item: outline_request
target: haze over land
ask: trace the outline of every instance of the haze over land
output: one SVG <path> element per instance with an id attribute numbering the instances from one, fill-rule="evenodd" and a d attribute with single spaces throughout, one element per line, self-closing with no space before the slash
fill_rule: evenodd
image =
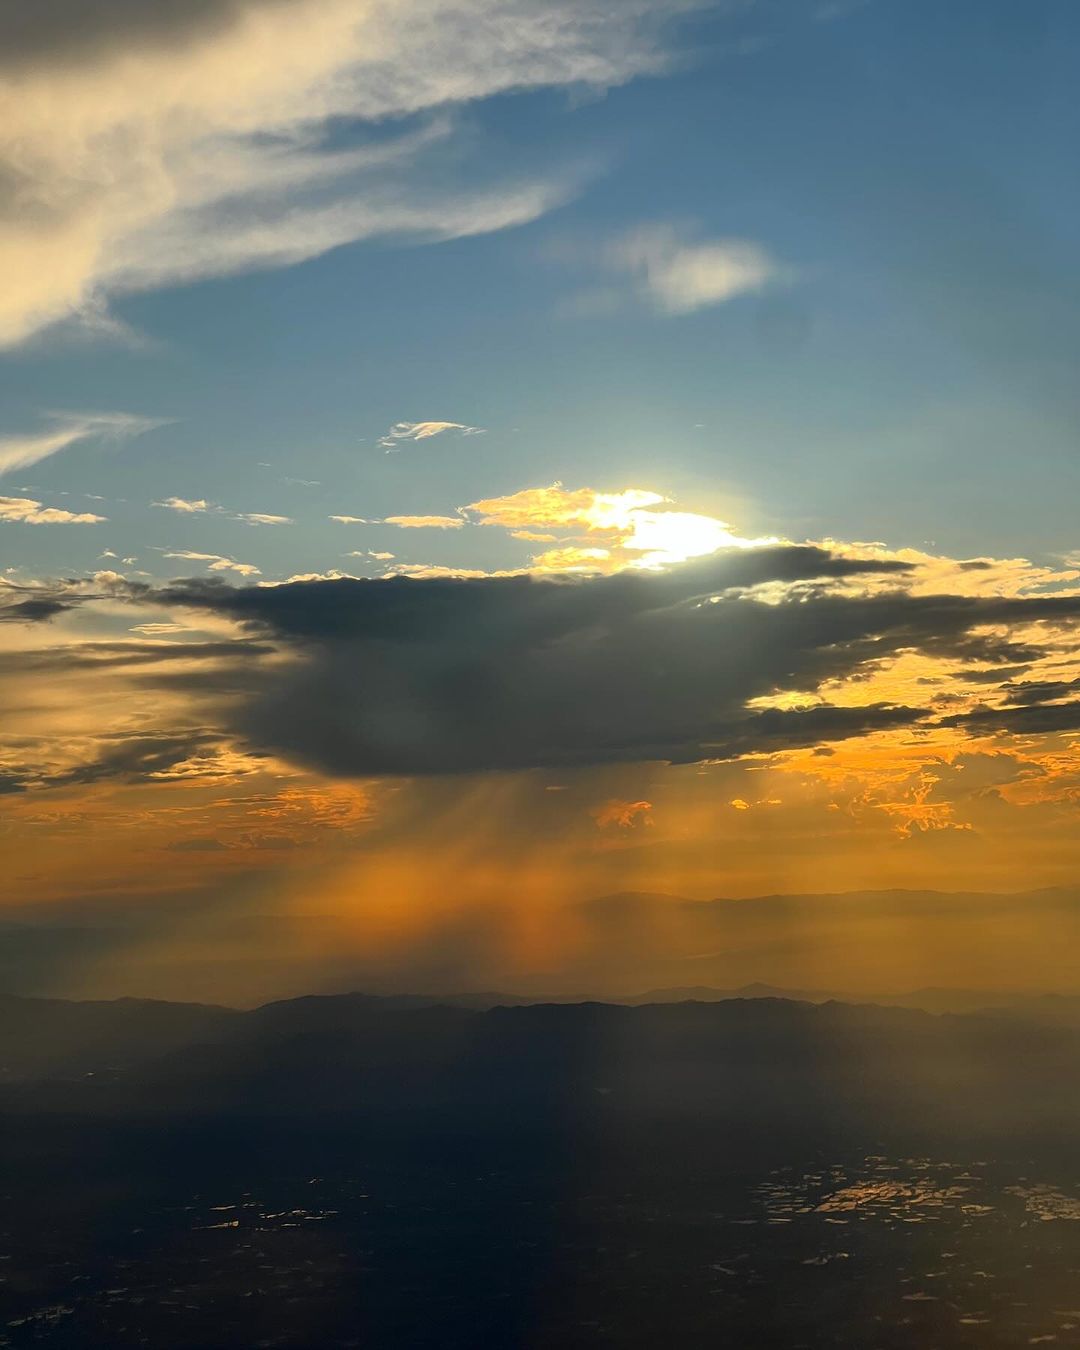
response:
<path id="1" fill-rule="evenodd" d="M 256 908 L 194 908 L 183 894 L 149 910 L 122 903 L 105 907 L 65 906 L 59 912 L 17 911 L 0 924 L 0 992 L 79 998 L 151 997 L 200 1000 L 241 1006 L 314 992 L 446 995 L 495 992 L 519 998 L 603 998 L 620 1000 L 652 990 L 712 987 L 728 991 L 752 984 L 878 1000 L 933 986 L 984 995 L 1080 993 L 1080 894 L 1073 888 L 1016 894 L 954 893 L 901 891 L 700 900 L 645 893 L 622 893 L 569 903 L 532 904 L 526 913 L 512 894 L 500 906 L 450 908 L 433 927 L 400 924 L 387 931 L 385 897 L 355 903 L 346 915 L 266 913 Z M 543 943 L 538 953 L 523 926 L 543 923 Z"/>

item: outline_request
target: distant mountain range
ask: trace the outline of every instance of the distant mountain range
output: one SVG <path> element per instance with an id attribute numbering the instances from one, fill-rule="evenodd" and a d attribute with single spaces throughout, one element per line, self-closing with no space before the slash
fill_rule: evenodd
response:
<path id="1" fill-rule="evenodd" d="M 82 1005 L 7 999 L 0 1006 L 0 1117 L 9 1121 L 83 1118 L 103 1121 L 248 1121 L 244 1129 L 292 1120 L 306 1131 L 332 1128 L 416 1137 L 429 1149 L 441 1139 L 554 1140 L 586 1139 L 614 1131 L 646 1149 L 650 1132 L 693 1138 L 695 1148 L 708 1149 L 710 1137 L 751 1140 L 765 1130 L 771 1140 L 844 1137 L 873 1152 L 879 1139 L 910 1140 L 925 1137 L 994 1143 L 1056 1138 L 1070 1147 L 1080 1115 L 1080 1022 L 1054 1026 L 1012 1014 L 934 1014 L 907 1008 L 752 998 L 629 1006 L 597 1003 L 496 1006 L 485 1009 L 346 994 L 285 1001 L 244 1013 L 218 1008 L 135 1002 Z"/>
<path id="2" fill-rule="evenodd" d="M 531 1129 L 539 1119 L 567 1113 L 583 1128 L 614 1111 L 643 1130 L 666 1121 L 697 1132 L 715 1127 L 832 1130 L 839 1121 L 866 1133 L 933 1122 L 955 1132 L 1070 1131 L 1080 1116 L 1080 998 L 1008 997 L 980 1012 L 929 1011 L 909 1004 L 966 1005 L 992 997 L 967 991 L 929 990 L 884 1005 L 842 1001 L 804 990 L 796 1000 L 762 985 L 731 991 L 698 988 L 652 991 L 626 1003 L 535 1003 L 476 993 L 448 997 L 331 995 L 280 1001 L 246 1012 L 221 1007 L 125 999 L 106 1003 L 0 997 L 0 1112 L 146 1117 L 304 1116 L 322 1121 L 351 1116 L 371 1122 L 438 1120 L 449 1130 Z"/>
<path id="3" fill-rule="evenodd" d="M 415 938 L 395 944 L 393 951 L 364 944 L 362 923 L 327 914 L 252 914 L 183 896 L 138 905 L 105 900 L 49 907 L 48 912 L 0 910 L 0 990 L 9 994 L 107 999 L 121 994 L 252 1007 L 315 990 L 330 993 L 359 989 L 382 995 L 414 990 L 426 997 L 462 988 L 496 992 L 475 997 L 501 1003 L 591 997 L 636 1001 L 641 989 L 658 991 L 646 997 L 664 999 L 698 988 L 702 999 L 761 993 L 754 980 L 775 992 L 821 1002 L 833 997 L 957 1011 L 1007 1003 L 1011 997 L 981 990 L 1080 991 L 1080 888 L 1069 887 L 1014 894 L 888 890 L 701 900 L 657 893 L 627 892 L 568 902 L 563 913 L 574 941 L 550 947 L 539 970 L 506 969 L 505 914 L 471 912 L 464 900 L 456 921 L 439 937 L 417 916 Z M 453 911 L 452 879 L 447 881 L 446 912 Z"/>
<path id="4" fill-rule="evenodd" d="M 697 985 L 658 989 L 616 1000 L 631 1005 L 692 1001 L 713 1002 L 735 999 L 775 998 L 819 1004 L 827 1002 L 909 1008 L 934 1013 L 1012 1012 L 1016 1015 L 1042 1021 L 1075 1020 L 1080 1026 L 1080 995 L 1043 994 L 929 987 L 896 994 L 857 994 L 848 992 L 790 989 L 759 983 L 752 983 L 732 989 L 721 989 Z"/>

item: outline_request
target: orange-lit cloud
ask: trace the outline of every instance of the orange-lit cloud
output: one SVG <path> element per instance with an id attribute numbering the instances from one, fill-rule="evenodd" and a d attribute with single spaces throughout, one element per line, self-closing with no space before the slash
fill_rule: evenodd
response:
<path id="1" fill-rule="evenodd" d="M 78 524 L 99 524 L 104 522 L 106 518 L 98 514 L 83 512 L 77 513 L 63 509 L 44 506 L 41 501 L 20 497 L 0 496 L 0 523 L 13 522 L 35 525 Z"/>
<path id="2" fill-rule="evenodd" d="M 653 803 L 644 800 L 630 801 L 612 799 L 595 808 L 592 813 L 599 829 L 615 826 L 624 829 L 629 829 L 639 824 L 652 826 Z"/>
<path id="3" fill-rule="evenodd" d="M 589 488 L 567 489 L 559 482 L 547 487 L 525 489 L 504 497 L 478 500 L 460 509 L 483 526 L 497 526 L 526 541 L 559 543 L 558 530 L 564 535 L 559 546 L 533 557 L 530 569 L 537 572 L 612 571 L 627 566 L 651 568 L 665 566 L 726 549 L 776 543 L 771 539 L 749 540 L 736 535 L 725 522 L 708 516 L 675 510 L 661 493 L 630 487 L 619 492 L 602 492 Z"/>
<path id="4" fill-rule="evenodd" d="M 385 517 L 382 523 L 408 529 L 446 529 L 457 530 L 463 527 L 464 522 L 460 517 L 439 515 L 399 515 Z"/>

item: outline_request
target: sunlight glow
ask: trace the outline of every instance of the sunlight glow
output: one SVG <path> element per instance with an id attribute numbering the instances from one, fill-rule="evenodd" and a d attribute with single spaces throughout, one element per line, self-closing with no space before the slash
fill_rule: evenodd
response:
<path id="1" fill-rule="evenodd" d="M 747 539 L 733 534 L 726 523 L 711 517 L 678 511 L 662 512 L 633 510 L 630 521 L 632 532 L 621 544 L 628 551 L 641 551 L 642 556 L 636 565 L 644 567 L 660 567 L 707 555 L 725 548 L 748 548 L 777 541 L 765 539 Z"/>

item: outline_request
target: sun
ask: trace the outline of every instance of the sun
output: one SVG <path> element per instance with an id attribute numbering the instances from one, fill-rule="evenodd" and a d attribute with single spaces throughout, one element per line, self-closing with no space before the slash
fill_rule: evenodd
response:
<path id="1" fill-rule="evenodd" d="M 659 512 L 640 509 L 632 512 L 630 516 L 632 531 L 622 544 L 623 549 L 642 553 L 636 564 L 641 567 L 657 568 L 705 556 L 723 549 L 754 547 L 771 541 L 759 539 L 748 539 L 734 534 L 727 523 L 715 518 L 688 512 L 670 511 Z"/>

